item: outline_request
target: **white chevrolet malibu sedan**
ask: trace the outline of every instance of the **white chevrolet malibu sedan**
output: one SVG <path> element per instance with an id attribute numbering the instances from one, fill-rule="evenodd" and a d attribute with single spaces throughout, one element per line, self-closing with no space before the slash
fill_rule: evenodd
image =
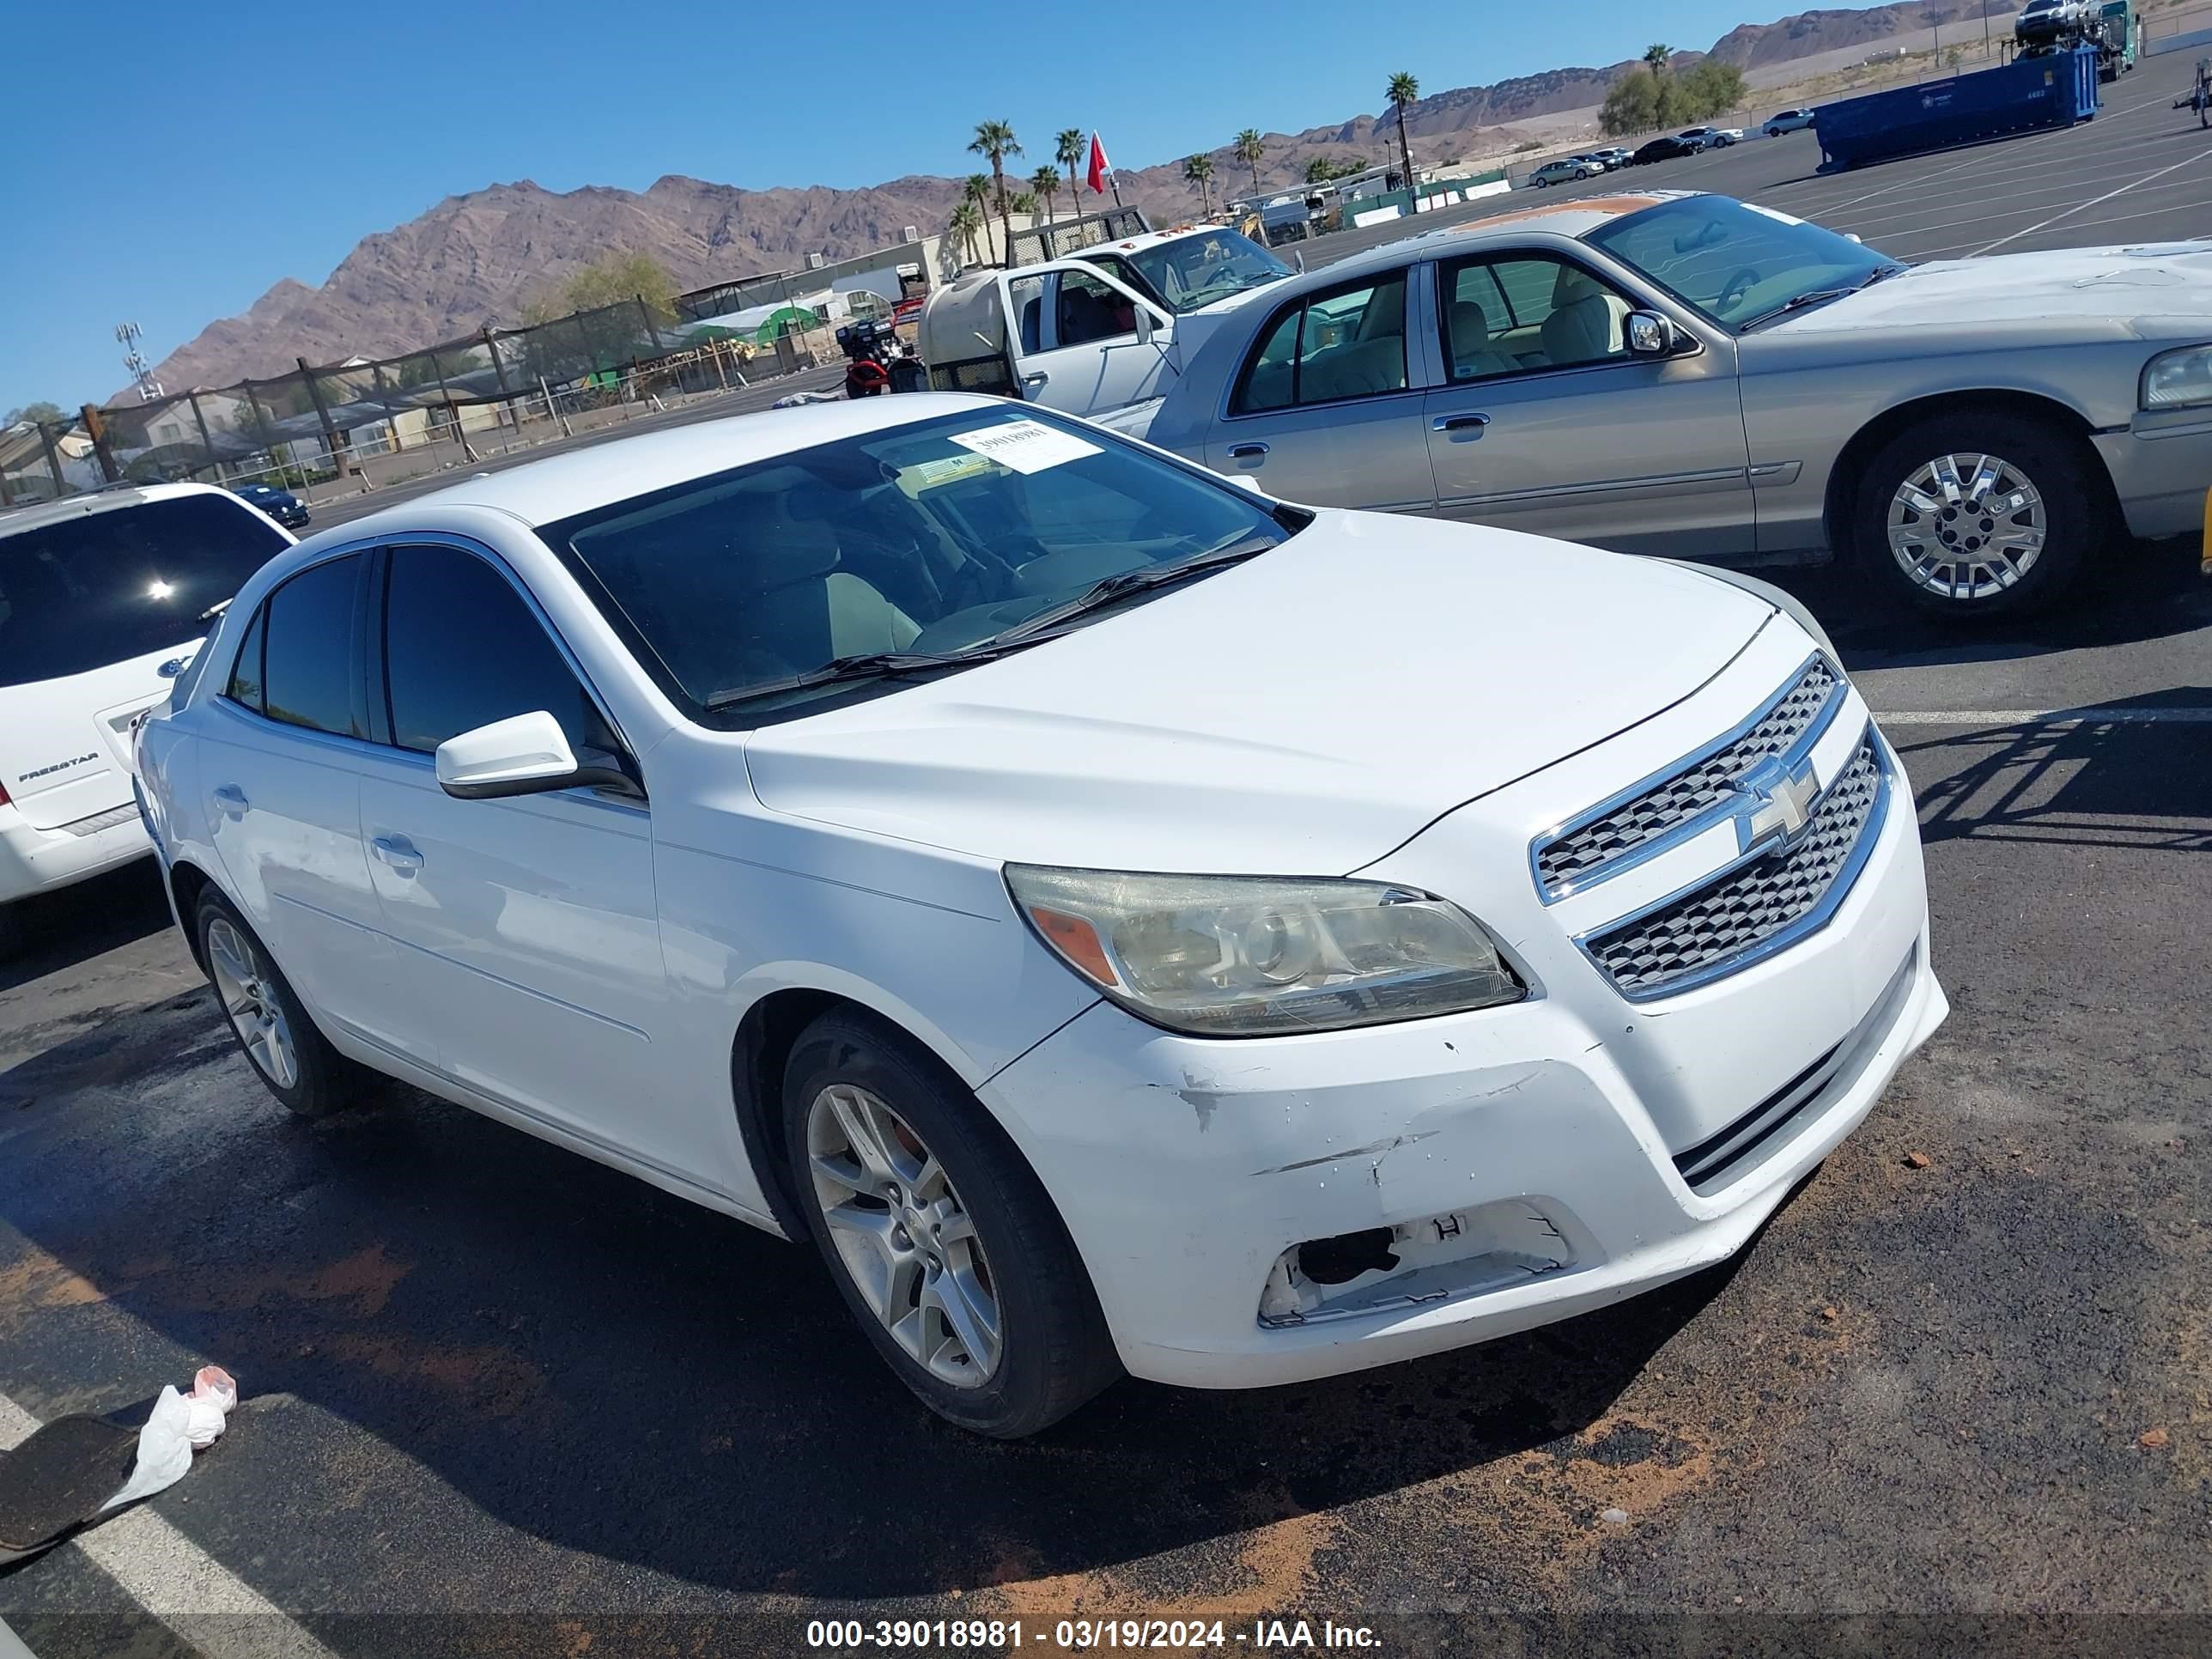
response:
<path id="1" fill-rule="evenodd" d="M 145 809 L 181 925 L 262 1081 L 298 1113 L 345 1106 L 386 1073 L 820 1250 L 860 1325 L 909 1388 L 949 1419 L 994 1436 L 1034 1432 L 1126 1371 L 1176 1384 L 1233 1388 L 1317 1377 L 1482 1340 L 1609 1304 L 1729 1256 L 1857 1122 L 1948 1010 L 1931 966 L 1917 818 L 1899 764 L 1808 616 L 1759 585 L 1496 530 L 1285 505 L 1072 419 L 993 399 L 916 395 L 760 415 L 635 438 L 478 478 L 289 549 L 252 578 L 137 740 Z"/>

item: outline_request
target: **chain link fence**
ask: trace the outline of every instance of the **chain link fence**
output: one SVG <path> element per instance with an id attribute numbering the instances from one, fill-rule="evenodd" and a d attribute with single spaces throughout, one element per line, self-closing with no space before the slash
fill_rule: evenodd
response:
<path id="1" fill-rule="evenodd" d="M 702 339 L 655 317 L 641 297 L 516 329 L 493 329 L 389 358 L 301 368 L 288 374 L 86 410 L 76 422 L 21 422 L 0 430 L 0 507 L 51 500 L 113 484 L 196 478 L 225 483 L 264 482 L 299 491 L 330 485 L 325 499 L 628 418 L 677 400 L 738 389 L 763 378 L 807 368 L 834 350 L 826 327 L 807 330 L 789 318 L 769 340 Z"/>

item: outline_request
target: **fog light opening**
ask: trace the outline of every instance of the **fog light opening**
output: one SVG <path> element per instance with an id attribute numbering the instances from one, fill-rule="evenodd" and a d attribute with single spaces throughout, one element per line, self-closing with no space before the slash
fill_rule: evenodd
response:
<path id="1" fill-rule="evenodd" d="M 1514 1200 L 1310 1241 L 1286 1248 L 1274 1261 L 1261 1295 L 1256 1315 L 1262 1327 L 1280 1328 L 1408 1307 L 1510 1287 L 1534 1277 L 1574 1270 L 1577 1257 L 1560 1225 L 1530 1200 Z"/>
<path id="2" fill-rule="evenodd" d="M 1344 1285 L 1370 1271 L 1388 1271 L 1398 1266 L 1398 1256 L 1393 1247 L 1395 1235 L 1391 1228 L 1374 1228 L 1306 1243 L 1297 1249 L 1297 1270 L 1305 1279 L 1319 1285 Z"/>

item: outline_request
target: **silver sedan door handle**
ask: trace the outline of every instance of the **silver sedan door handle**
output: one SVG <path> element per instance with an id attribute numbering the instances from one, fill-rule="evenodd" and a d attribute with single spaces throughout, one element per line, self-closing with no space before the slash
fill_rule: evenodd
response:
<path id="1" fill-rule="evenodd" d="M 422 854 L 404 837 L 380 836 L 372 840 L 370 846 L 372 855 L 399 873 L 410 875 L 420 870 L 423 862 Z"/>
<path id="2" fill-rule="evenodd" d="M 211 799 L 225 815 L 234 818 L 240 818 L 248 809 L 249 802 L 242 789 L 234 784 L 226 784 L 215 788 L 211 793 Z"/>
<path id="3" fill-rule="evenodd" d="M 1231 459 L 1260 459 L 1269 453 L 1269 447 L 1266 442 L 1250 441 L 1233 445 L 1225 452 Z"/>
<path id="4" fill-rule="evenodd" d="M 1432 422 L 1432 430 L 1440 433 L 1470 431 L 1477 437 L 1480 436 L 1490 422 L 1490 418 L 1486 414 L 1468 413 L 1436 416 Z"/>

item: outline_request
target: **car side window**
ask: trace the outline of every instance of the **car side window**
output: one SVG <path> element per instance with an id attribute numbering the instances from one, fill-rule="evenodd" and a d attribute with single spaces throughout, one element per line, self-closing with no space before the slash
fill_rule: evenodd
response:
<path id="1" fill-rule="evenodd" d="M 265 606 L 256 611 L 239 650 L 224 696 L 257 713 L 264 713 L 263 676 Z"/>
<path id="2" fill-rule="evenodd" d="M 1241 376 L 1231 405 L 1231 414 L 1247 414 L 1381 395 L 1404 390 L 1408 383 L 1406 351 L 1406 273 L 1400 270 L 1378 279 L 1311 295 L 1297 306 L 1285 308 L 1265 329 Z"/>
<path id="3" fill-rule="evenodd" d="M 1066 271 L 1058 274 L 1055 323 L 1059 346 L 1068 347 L 1133 335 L 1136 327 L 1133 307 L 1127 299 L 1103 281 L 1082 273 Z"/>
<path id="4" fill-rule="evenodd" d="M 1439 287 L 1451 378 L 1456 382 L 1626 358 L 1624 320 L 1632 307 L 1626 297 L 1578 264 L 1549 255 L 1527 254 L 1469 260 L 1442 267 Z"/>
<path id="5" fill-rule="evenodd" d="M 538 617 L 508 580 L 486 561 L 458 548 L 441 545 L 396 546 L 390 553 L 386 599 L 386 678 L 393 739 L 398 747 L 428 753 L 459 733 L 520 714 L 544 711 L 554 715 L 576 752 L 615 750 L 615 738 Z"/>
<path id="6" fill-rule="evenodd" d="M 1015 313 L 1016 331 L 1021 353 L 1034 354 L 1042 349 L 1042 321 L 1045 282 L 1041 276 L 1017 277 L 1008 283 L 1007 294 Z"/>
<path id="7" fill-rule="evenodd" d="M 353 698 L 355 658 L 354 621 L 362 557 L 350 555 L 313 567 L 288 580 L 270 595 L 264 607 L 262 684 L 263 710 L 270 720 L 343 736 L 363 738 Z"/>

